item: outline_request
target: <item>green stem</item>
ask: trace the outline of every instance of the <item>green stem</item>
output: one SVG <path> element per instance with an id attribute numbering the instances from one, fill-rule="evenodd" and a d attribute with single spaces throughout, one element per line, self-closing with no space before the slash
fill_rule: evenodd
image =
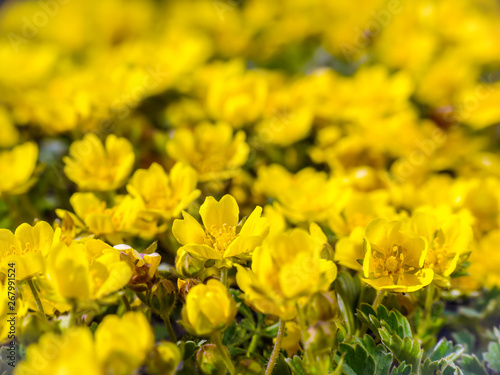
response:
<path id="1" fill-rule="evenodd" d="M 165 326 L 167 330 L 170 340 L 175 343 L 177 342 L 177 338 L 173 329 L 172 325 L 170 321 L 170 316 L 167 316 L 163 318 L 165 323 Z"/>
<path id="2" fill-rule="evenodd" d="M 275 344 L 270 358 L 264 375 L 268 375 L 272 374 L 273 369 L 277 361 L 281 346 L 281 344 L 284 334 L 285 328 L 285 324 L 284 320 L 280 319 L 278 332 Z"/>
<path id="3" fill-rule="evenodd" d="M 382 302 L 384 298 L 386 293 L 385 290 L 380 290 L 377 295 L 372 305 L 372 307 L 375 311 Z"/>
<path id="4" fill-rule="evenodd" d="M 229 269 L 223 268 L 221 270 L 221 276 L 220 280 L 223 285 L 227 288 L 228 288 L 228 280 L 227 276 L 228 270 Z"/>
<path id="5" fill-rule="evenodd" d="M 434 300 L 435 285 L 432 283 L 428 286 L 427 291 L 425 305 L 425 312 L 426 320 L 427 320 L 431 317 L 432 313 L 432 308 Z"/>
<path id="6" fill-rule="evenodd" d="M 248 350 L 247 349 L 246 357 L 250 357 L 250 355 L 254 352 L 257 347 L 258 343 L 260 339 L 260 332 L 258 331 L 256 331 L 252 337 Z"/>
<path id="7" fill-rule="evenodd" d="M 36 305 L 39 312 L 45 319 L 47 319 L 45 314 L 44 311 L 42 303 L 39 297 L 38 293 L 31 277 L 27 281 L 35 300 Z"/>
<path id="8" fill-rule="evenodd" d="M 69 323 L 70 327 L 74 327 L 78 325 L 77 316 L 77 303 L 76 299 L 71 299 L 70 304 L 71 302 L 71 310 L 70 317 L 70 321 Z"/>
<path id="9" fill-rule="evenodd" d="M 235 368 L 226 350 L 221 341 L 220 335 L 219 333 L 215 333 L 212 338 L 213 341 L 217 348 L 218 348 L 223 360 L 231 375 L 235 375 Z"/>
<path id="10" fill-rule="evenodd" d="M 35 207 L 31 202 L 26 194 L 23 194 L 19 196 L 19 200 L 21 204 L 21 205 L 27 214 L 31 217 L 31 218 L 30 222 L 37 218 L 40 218 L 40 215 L 38 211 Z"/>

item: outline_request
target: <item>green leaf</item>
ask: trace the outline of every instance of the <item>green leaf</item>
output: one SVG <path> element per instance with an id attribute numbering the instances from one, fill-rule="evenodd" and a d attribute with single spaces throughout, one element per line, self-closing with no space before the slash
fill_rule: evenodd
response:
<path id="1" fill-rule="evenodd" d="M 407 363 L 403 362 L 398 366 L 400 367 L 396 367 L 392 370 L 391 375 L 412 375 L 412 367 L 411 365 L 407 365 L 405 364 Z"/>
<path id="2" fill-rule="evenodd" d="M 477 357 L 473 354 L 471 355 L 462 355 L 461 360 L 460 368 L 463 372 L 464 374 L 471 375 L 488 375 L 487 371 L 486 370 Z"/>
<path id="3" fill-rule="evenodd" d="M 444 374 L 454 374 L 457 370 L 457 366 L 455 362 L 462 354 L 464 350 L 463 346 L 459 345 L 455 345 L 450 341 L 443 338 L 438 342 L 433 350 L 422 365 L 422 375 L 433 375 L 437 373 Z"/>
<path id="4" fill-rule="evenodd" d="M 291 371 L 283 355 L 283 354 L 280 353 L 272 372 L 272 375 L 291 375 Z"/>
<path id="5" fill-rule="evenodd" d="M 200 345 L 198 345 L 193 341 L 188 341 L 184 342 L 179 340 L 178 345 L 183 353 L 184 353 L 183 358 L 184 361 L 186 361 L 192 357 L 198 350 L 200 347 Z"/>
<path id="6" fill-rule="evenodd" d="M 382 305 L 378 306 L 377 311 L 374 310 L 371 305 L 366 304 L 362 304 L 360 309 L 358 309 L 356 315 L 360 321 L 361 321 L 377 335 L 380 328 L 386 328 L 391 335 L 395 334 L 401 338 L 413 338 L 411 327 L 406 317 L 403 316 L 399 311 L 393 310 L 389 312 L 386 307 Z"/>
<path id="7" fill-rule="evenodd" d="M 462 331 L 452 333 L 452 337 L 455 341 L 458 344 L 463 346 L 466 353 L 470 353 L 474 350 L 476 341 L 476 337 L 473 334 L 466 330 L 462 330 Z"/>
<path id="8" fill-rule="evenodd" d="M 486 363 L 489 368 L 494 371 L 500 372 L 500 331 L 496 328 L 494 328 L 494 334 L 497 339 L 497 342 L 490 342 L 488 346 L 488 350 L 483 356 Z"/>
<path id="9" fill-rule="evenodd" d="M 390 332 L 387 327 L 385 327 L 378 330 L 383 344 L 393 353 L 395 357 L 400 363 L 404 362 L 412 365 L 414 369 L 419 369 L 424 350 L 420 348 L 420 344 L 417 340 L 413 340 L 409 337 L 402 338 L 396 334 Z"/>
<path id="10" fill-rule="evenodd" d="M 302 360 L 299 356 L 294 356 L 293 359 L 288 358 L 286 361 L 293 373 L 297 375 L 307 375 L 306 369 L 304 367 Z"/>
<path id="11" fill-rule="evenodd" d="M 366 375 L 375 375 L 376 366 L 374 358 L 371 356 L 369 356 L 365 348 L 361 345 L 357 345 L 354 347 L 348 344 L 340 344 L 340 350 L 341 354 L 344 354 L 344 359 L 343 370 L 345 374 L 350 375 L 357 375 L 361 374 Z"/>
<path id="12" fill-rule="evenodd" d="M 464 351 L 463 346 L 459 345 L 454 345 L 452 341 L 449 341 L 444 338 L 442 338 L 436 345 L 432 352 L 428 357 L 432 361 L 442 361 L 442 360 L 451 362 L 456 360 Z"/>
<path id="13" fill-rule="evenodd" d="M 358 343 L 358 344 L 363 346 L 369 355 L 374 358 L 375 364 L 375 373 L 378 375 L 388 375 L 393 361 L 393 355 L 387 352 L 386 348 L 382 345 L 376 345 L 372 337 L 368 335 L 364 335 L 363 340 L 356 336 L 355 339 Z"/>

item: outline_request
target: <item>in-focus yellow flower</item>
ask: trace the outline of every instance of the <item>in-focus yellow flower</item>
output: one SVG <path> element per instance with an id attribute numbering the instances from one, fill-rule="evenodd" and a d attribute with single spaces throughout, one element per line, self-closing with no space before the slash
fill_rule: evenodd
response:
<path id="1" fill-rule="evenodd" d="M 233 137 L 233 128 L 226 123 L 219 123 L 214 125 L 207 123 L 201 123 L 192 130 L 184 128 L 175 130 L 173 137 L 167 144 L 166 148 L 169 156 L 175 160 L 179 161 L 192 166 L 198 173 L 198 177 L 200 182 L 222 179 L 228 179 L 235 175 L 246 161 L 249 154 L 249 147 L 245 140 L 245 133 L 239 130 Z"/>
<path id="2" fill-rule="evenodd" d="M 32 142 L 28 142 L 12 148 L 12 150 L 0 151 L 0 175 L 4 177 L 0 179 L 0 196 L 5 195 L 15 195 L 22 194 L 29 190 L 37 180 L 34 174 L 38 157 L 38 147 L 36 143 Z"/>
<path id="3" fill-rule="evenodd" d="M 427 241 L 429 246 L 428 251 L 425 258 L 424 267 L 434 270 L 434 278 L 446 278 L 450 276 L 456 268 L 459 257 L 468 251 L 473 238 L 472 228 L 468 225 L 462 222 L 458 216 L 451 215 L 442 218 L 428 213 L 420 212 L 416 212 L 409 222 L 410 229 L 419 236 L 423 236 Z"/>
<path id="4" fill-rule="evenodd" d="M 229 261 L 233 258 L 240 257 L 248 257 L 254 249 L 262 243 L 269 231 L 269 226 L 266 218 L 261 218 L 262 208 L 257 206 L 240 228 L 239 223 L 239 208 L 235 199 L 230 195 L 224 195 L 218 203 L 213 197 L 207 197 L 201 206 L 199 211 L 203 224 L 203 228 L 188 212 L 183 212 L 183 219 L 175 220 L 172 229 L 173 234 L 182 245 L 182 249 L 194 257 L 205 259 L 225 260 Z"/>
<path id="5" fill-rule="evenodd" d="M 121 317 L 114 315 L 109 315 L 105 317 L 98 327 L 95 333 L 95 342 L 98 360 L 105 369 L 107 374 L 127 375 L 132 373 L 142 365 L 150 351 L 153 349 L 155 340 L 151 325 L 143 313 L 139 312 L 127 312 Z"/>
<path id="6" fill-rule="evenodd" d="M 122 288 L 129 282 L 132 276 L 132 271 L 129 265 L 120 259 L 119 251 L 108 246 L 99 245 L 94 242 L 86 242 L 85 244 L 74 242 L 69 246 L 62 242 L 53 248 L 47 262 L 47 278 L 55 292 L 57 297 L 61 297 L 67 300 L 75 299 L 83 301 L 105 297 Z M 94 255 L 89 263 L 89 253 Z"/>
<path id="7" fill-rule="evenodd" d="M 226 328 L 235 318 L 237 311 L 235 300 L 229 294 L 225 286 L 219 281 L 215 279 L 211 279 L 205 284 L 199 284 L 193 287 L 189 292 L 187 296 L 185 305 L 182 311 L 182 320 L 183 324 L 188 331 L 198 336 L 210 336 Z"/>
<path id="8" fill-rule="evenodd" d="M 434 274 L 431 268 L 423 268 L 428 250 L 428 244 L 425 238 L 406 231 L 401 221 L 388 221 L 379 218 L 374 220 L 367 226 L 365 234 L 366 240 L 366 251 L 363 264 L 364 281 L 378 290 L 388 290 L 396 292 L 412 292 L 424 287 L 432 282 Z"/>
<path id="9" fill-rule="evenodd" d="M 126 188 L 132 196 L 141 199 L 147 212 L 168 219 L 179 216 L 182 210 L 190 204 L 200 195 L 200 190 L 196 189 L 197 181 L 197 174 L 195 170 L 189 166 L 181 163 L 176 163 L 172 168 L 168 175 L 160 164 L 154 163 L 147 169 L 139 169 L 135 172 Z"/>
<path id="10" fill-rule="evenodd" d="M 91 331 L 86 328 L 80 327 L 70 329 L 62 335 L 57 335 L 51 332 L 42 335 L 38 343 L 32 344 L 28 346 L 25 360 L 19 363 L 15 368 L 14 375 L 48 375 L 61 374 L 84 375 L 104 375 L 105 373 L 97 360 L 97 355 Z"/>
<path id="11" fill-rule="evenodd" d="M 109 135 L 106 140 L 104 145 L 95 133 L 89 133 L 81 140 L 73 142 L 69 150 L 69 156 L 62 158 L 65 164 L 64 171 L 67 177 L 79 186 L 80 190 L 103 191 L 107 191 L 114 190 L 122 186 L 130 174 L 135 160 L 133 148 L 130 142 L 124 138 L 119 138 L 113 134 Z"/>
<path id="12" fill-rule="evenodd" d="M 272 240 L 266 242 L 254 251 L 252 259 L 252 269 L 248 270 L 241 266 L 237 265 L 238 270 L 236 278 L 238 285 L 245 293 L 245 301 L 261 313 L 277 315 L 284 319 L 288 320 L 294 317 L 296 313 L 295 305 L 298 298 L 311 295 L 318 291 L 326 291 L 337 276 L 337 269 L 333 261 L 322 258 L 322 253 L 327 242 L 327 238 L 318 226 L 312 222 L 310 229 L 310 234 L 305 230 L 298 228 L 291 231 L 276 235 Z"/>
<path id="13" fill-rule="evenodd" d="M 50 225 L 44 221 L 40 221 L 34 226 L 24 223 L 19 226 L 14 233 L 6 229 L 0 229 L 0 271 L 6 275 L 9 263 L 15 263 L 15 271 L 16 280 L 22 280 L 40 273 L 45 270 L 45 262 L 54 241 L 54 231 Z"/>

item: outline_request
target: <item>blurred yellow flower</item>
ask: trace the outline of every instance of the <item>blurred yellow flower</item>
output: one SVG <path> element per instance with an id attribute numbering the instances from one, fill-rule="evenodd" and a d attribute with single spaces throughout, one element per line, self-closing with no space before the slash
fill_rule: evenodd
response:
<path id="1" fill-rule="evenodd" d="M 132 276 L 132 269 L 127 263 L 121 260 L 119 251 L 108 246 L 98 246 L 97 250 L 90 249 L 97 244 L 93 242 L 80 243 L 74 242 L 69 246 L 61 242 L 53 248 L 47 262 L 47 278 L 50 284 L 55 291 L 57 297 L 61 297 L 67 300 L 77 300 L 84 301 L 106 297 L 127 285 Z M 95 255 L 89 263 L 88 256 L 89 252 Z"/>
<path id="2" fill-rule="evenodd" d="M 292 319 L 296 313 L 295 305 L 298 298 L 311 295 L 318 291 L 326 291 L 337 276 L 337 268 L 332 260 L 322 258 L 324 247 L 327 243 L 327 238 L 318 226 L 312 222 L 309 233 L 302 229 L 297 228 L 277 235 L 270 241 L 266 242 L 255 250 L 252 259 L 252 269 L 248 270 L 237 264 L 238 271 L 236 278 L 238 285 L 245 293 L 245 300 L 260 313 L 276 315 L 286 320 Z"/>
<path id="3" fill-rule="evenodd" d="M 37 275 L 45 270 L 45 263 L 54 241 L 54 231 L 50 225 L 44 221 L 40 221 L 34 226 L 24 223 L 19 226 L 14 233 L 6 229 L 0 229 L 0 271 L 6 275 L 9 263 L 15 263 L 15 274 L 16 280 L 22 280 Z"/>
<path id="4" fill-rule="evenodd" d="M 97 355 L 91 331 L 87 328 L 80 327 L 70 329 L 62 335 L 58 335 L 52 332 L 46 333 L 40 337 L 39 342 L 28 346 L 25 360 L 19 363 L 15 368 L 14 375 L 30 375 L 34 374 L 41 375 L 67 374 L 78 375 L 105 375 L 104 371 L 97 361 Z"/>
<path id="5" fill-rule="evenodd" d="M 144 211 L 155 214 L 167 219 L 178 217 L 183 209 L 184 209 L 200 196 L 200 190 L 196 189 L 197 181 L 197 174 L 195 170 L 189 166 L 177 162 L 172 168 L 168 175 L 160 164 L 154 163 L 147 169 L 138 169 L 131 178 L 127 187 L 128 192 L 135 197 L 143 201 Z"/>
<path id="6" fill-rule="evenodd" d="M 116 244 L 124 242 L 123 237 L 127 235 L 136 234 L 139 227 L 137 224 L 139 214 L 143 206 L 141 201 L 130 196 L 115 196 L 116 205 L 108 208 L 106 202 L 101 200 L 93 193 L 75 193 L 70 197 L 70 202 L 77 216 L 70 214 L 73 219 L 74 224 L 79 224 L 79 217 L 86 226 L 89 232 L 98 236 L 103 236 L 112 243 Z M 58 216 L 63 217 L 67 213 L 63 210 L 57 210 Z M 154 222 L 151 231 L 156 234 L 156 226 Z M 147 230 L 142 234 L 148 234 Z"/>
<path id="7" fill-rule="evenodd" d="M 224 285 L 216 279 L 211 279 L 205 284 L 199 284 L 190 289 L 186 299 L 186 302 L 182 311 L 182 323 L 189 332 L 198 336 L 210 336 L 224 330 L 234 319 L 237 312 L 236 303 Z"/>
<path id="8" fill-rule="evenodd" d="M 183 212 L 183 219 L 175 220 L 172 229 L 173 234 L 182 245 L 181 249 L 185 251 L 194 257 L 204 259 L 211 259 L 229 261 L 233 258 L 250 256 L 252 251 L 263 242 L 269 231 L 269 226 L 266 218 L 261 218 L 262 208 L 257 206 L 243 224 L 239 227 L 239 208 L 235 199 L 230 195 L 224 195 L 218 203 L 213 197 L 207 197 L 201 206 L 199 211 L 203 224 L 203 228 L 188 212 Z"/>
<path id="9" fill-rule="evenodd" d="M 38 158 L 38 147 L 36 143 L 32 142 L 29 142 L 16 146 L 12 150 L 0 151 L 0 175 L 5 177 L 0 180 L 0 196 L 5 195 L 14 195 L 23 194 L 33 186 L 37 180 L 34 174 Z"/>
<path id="10" fill-rule="evenodd" d="M 333 178 L 326 173 L 310 167 L 301 170 L 295 174 L 288 172 L 282 165 L 272 164 L 273 165 L 261 167 L 258 172 L 257 189 L 265 193 L 269 198 L 277 198 L 273 205 L 290 220 L 295 223 L 302 222 L 322 222 L 327 220 L 331 213 L 342 209 L 346 203 L 351 190 L 341 185 L 341 181 Z"/>
<path id="11" fill-rule="evenodd" d="M 193 130 L 183 128 L 175 130 L 172 139 L 168 141 L 166 147 L 168 155 L 175 160 L 192 166 L 198 173 L 198 179 L 202 182 L 213 180 L 226 179 L 230 178 L 235 175 L 246 161 L 249 154 L 249 147 L 245 141 L 245 133 L 239 130 L 233 137 L 233 128 L 226 123 L 219 123 L 214 125 L 207 123 L 202 123 L 195 126 Z"/>
<path id="12" fill-rule="evenodd" d="M 102 365 L 106 374 L 127 375 L 131 374 L 142 365 L 150 351 L 153 349 L 155 340 L 151 325 L 145 315 L 140 312 L 127 312 L 123 316 L 111 315 L 106 316 L 99 325 L 95 333 L 95 343 L 98 360 Z"/>
<path id="13" fill-rule="evenodd" d="M 378 290 L 388 290 L 396 292 L 412 292 L 424 287 L 432 282 L 434 274 L 433 270 L 424 266 L 425 261 L 428 250 L 428 244 L 426 239 L 405 230 L 401 221 L 389 221 L 378 218 L 368 224 L 365 234 L 366 251 L 363 264 L 364 281 Z"/>
<path id="14" fill-rule="evenodd" d="M 255 121 L 260 117 L 264 108 L 266 102 L 268 90 L 267 82 L 263 74 L 256 71 L 249 71 L 238 75 L 230 75 L 224 79 L 214 79 L 209 87 L 206 100 L 208 112 L 214 120 L 227 122 L 236 129 Z"/>
<path id="15" fill-rule="evenodd" d="M 135 159 L 133 148 L 130 142 L 124 138 L 118 138 L 115 134 L 110 134 L 106 139 L 104 145 L 95 133 L 89 133 L 81 140 L 73 142 L 69 150 L 69 156 L 62 158 L 65 164 L 64 171 L 67 177 L 79 186 L 80 190 L 103 191 L 115 190 L 123 185 L 131 172 Z"/>

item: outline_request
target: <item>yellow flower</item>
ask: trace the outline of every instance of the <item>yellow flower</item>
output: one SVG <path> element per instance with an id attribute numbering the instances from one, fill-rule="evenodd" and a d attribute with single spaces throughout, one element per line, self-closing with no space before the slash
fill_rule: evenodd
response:
<path id="1" fill-rule="evenodd" d="M 366 238 L 366 251 L 363 264 L 364 281 L 378 290 L 388 290 L 396 292 L 412 292 L 424 287 L 432 282 L 434 274 L 431 268 L 423 268 L 428 249 L 428 244 L 426 239 L 404 230 L 403 223 L 399 221 L 388 221 L 379 218 L 374 220 L 367 226 L 365 234 Z"/>
<path id="2" fill-rule="evenodd" d="M 224 195 L 218 203 L 213 197 L 207 197 L 205 201 L 201 206 L 199 211 L 204 228 L 187 212 L 183 212 L 183 220 L 178 219 L 174 221 L 172 231 L 177 240 L 182 244 L 182 249 L 194 257 L 206 259 L 227 260 L 236 257 L 244 257 L 249 255 L 255 248 L 261 244 L 267 235 L 269 230 L 267 219 L 261 218 L 262 208 L 257 206 L 241 227 L 238 226 L 239 216 L 239 208 L 235 199 L 230 195 Z"/>
<path id="3" fill-rule="evenodd" d="M 474 290 L 484 287 L 489 288 L 500 287 L 500 253 L 498 250 L 498 246 L 500 239 L 500 230 L 497 229 L 489 232 L 482 238 L 480 240 L 469 257 L 470 265 L 467 269 L 469 276 L 453 279 L 453 281 L 462 281 L 462 285 L 465 280 L 466 282 L 466 286 Z"/>
<path id="4" fill-rule="evenodd" d="M 219 280 L 211 279 L 205 284 L 199 284 L 193 287 L 189 292 L 187 296 L 185 305 L 182 311 L 182 320 L 183 324 L 189 332 L 198 336 L 210 336 L 224 329 L 233 321 L 237 311 L 235 300 L 229 295 L 225 286 Z"/>
<path id="5" fill-rule="evenodd" d="M 184 128 L 175 130 L 172 140 L 168 141 L 166 147 L 168 155 L 175 160 L 179 161 L 192 166 L 198 173 L 198 177 L 201 182 L 213 180 L 226 179 L 230 178 L 235 175 L 246 161 L 249 153 L 249 147 L 245 140 L 245 133 L 239 130 L 233 137 L 233 128 L 229 125 L 225 123 L 219 123 L 214 125 L 207 123 L 201 123 L 192 130 Z"/>
<path id="6" fill-rule="evenodd" d="M 260 117 L 264 108 L 266 102 L 268 90 L 267 82 L 263 74 L 256 71 L 248 71 L 241 74 L 231 75 L 222 79 L 214 79 L 209 87 L 207 95 L 207 107 L 210 114 L 215 120 L 227 122 L 237 129 L 255 121 Z"/>
<path id="7" fill-rule="evenodd" d="M 151 325 L 143 313 L 139 312 L 127 312 L 121 317 L 114 315 L 109 315 L 105 317 L 98 327 L 95 333 L 95 342 L 98 360 L 103 366 L 107 374 L 127 375 L 134 373 L 135 370 L 142 365 L 150 351 L 153 349 L 155 340 Z"/>
<path id="8" fill-rule="evenodd" d="M 267 241 L 255 250 L 252 259 L 252 270 L 248 270 L 241 266 L 237 265 L 238 270 L 236 278 L 238 285 L 245 293 L 245 300 L 258 311 L 265 314 L 277 315 L 284 319 L 288 320 L 294 317 L 296 313 L 295 306 L 298 298 L 311 295 L 318 291 L 326 291 L 337 276 L 337 269 L 333 261 L 321 258 L 327 239 L 317 224 L 312 223 L 310 227 L 310 234 L 305 230 L 298 228 L 291 231 L 276 235 L 271 241 Z"/>
<path id="9" fill-rule="evenodd" d="M 324 172 L 317 171 L 310 167 L 303 169 L 296 174 L 292 174 L 283 167 L 276 164 L 260 168 L 258 172 L 258 189 L 262 190 L 269 198 L 276 198 L 274 205 L 281 212 L 292 222 L 321 222 L 326 220 L 332 212 L 340 210 L 345 204 L 350 193 L 350 190 L 340 186 L 340 181 L 333 178 Z"/>
<path id="10" fill-rule="evenodd" d="M 15 195 L 22 194 L 29 190 L 36 181 L 36 177 L 34 175 L 38 157 L 38 147 L 36 143 L 32 142 L 28 142 L 15 147 L 11 150 L 4 151 L 0 151 L 0 175 L 5 177 L 0 180 L 0 196 L 5 195 Z"/>
<path id="11" fill-rule="evenodd" d="M 169 174 L 165 173 L 163 167 L 157 163 L 153 163 L 147 170 L 141 168 L 135 172 L 126 188 L 131 195 L 142 200 L 146 211 L 160 216 L 166 219 L 180 216 L 181 211 L 191 204 L 200 194 L 200 190 L 196 189 L 197 181 L 197 174 L 194 169 L 181 163 L 176 163 L 172 168 Z"/>
<path id="12" fill-rule="evenodd" d="M 428 213 L 420 212 L 416 212 L 409 222 L 410 229 L 419 236 L 424 237 L 429 245 L 427 254 L 425 258 L 424 267 L 434 270 L 434 278 L 443 277 L 449 277 L 455 269 L 460 256 L 468 251 L 473 238 L 472 228 L 468 225 L 463 223 L 458 216 L 438 217 Z"/>
<path id="13" fill-rule="evenodd" d="M 83 301 L 103 298 L 126 286 L 132 276 L 132 271 L 129 265 L 120 259 L 120 254 L 118 250 L 105 245 L 101 242 L 90 242 L 83 243 L 74 242 L 69 246 L 64 243 L 60 243 L 53 248 L 47 262 L 47 278 L 57 295 L 67 300 L 75 299 Z M 89 262 L 89 252 L 92 260 Z"/>
<path id="14" fill-rule="evenodd" d="M 54 238 L 54 231 L 48 223 L 41 221 L 34 226 L 24 223 L 19 226 L 14 233 L 6 229 L 0 229 L 0 258 L 1 262 L 0 269 L 1 273 L 7 273 L 8 263 L 15 263 L 15 271 L 16 280 L 22 280 L 40 273 L 44 271 L 45 267 L 45 260 L 53 244 Z"/>
<path id="15" fill-rule="evenodd" d="M 5 107 L 0 106 L 0 133 L 2 136 L 0 139 L 0 147 L 11 147 L 17 144 L 19 139 L 19 133 L 11 118 L 11 117 Z"/>
<path id="16" fill-rule="evenodd" d="M 113 134 L 109 135 L 106 139 L 105 146 L 95 133 L 89 133 L 81 140 L 73 142 L 69 150 L 69 156 L 62 158 L 65 164 L 64 171 L 68 178 L 75 183 L 83 190 L 104 191 L 114 190 L 122 186 L 130 174 L 135 160 L 133 148 L 130 142 L 124 138 L 119 138 Z"/>
<path id="17" fill-rule="evenodd" d="M 138 230 L 138 216 L 143 206 L 141 201 L 130 196 L 119 196 L 115 197 L 116 205 L 107 208 L 107 204 L 92 193 L 75 193 L 70 197 L 70 202 L 77 216 L 70 214 L 74 223 L 79 223 L 81 218 L 83 222 L 87 227 L 89 232 L 98 236 L 104 236 L 110 242 L 115 243 L 119 243 L 123 242 L 123 236 L 130 234 L 135 234 Z M 62 210 L 56 211 L 61 218 L 67 213 Z M 156 224 L 153 228 L 149 230 L 156 234 Z"/>
<path id="18" fill-rule="evenodd" d="M 73 328 L 61 335 L 57 335 L 51 332 L 45 334 L 40 338 L 39 342 L 28 346 L 25 360 L 19 363 L 16 367 L 14 373 L 16 375 L 52 375 L 57 374 L 92 375 L 104 375 L 105 373 L 97 361 L 96 351 L 91 332 L 88 328 Z"/>

